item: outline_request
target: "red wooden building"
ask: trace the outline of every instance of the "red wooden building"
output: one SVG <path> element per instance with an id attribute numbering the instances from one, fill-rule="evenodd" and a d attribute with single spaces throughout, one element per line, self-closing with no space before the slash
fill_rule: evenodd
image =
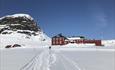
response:
<path id="1" fill-rule="evenodd" d="M 65 41 L 66 37 L 65 37 L 61 34 L 59 34 L 53 37 L 52 38 L 52 45 L 64 45 L 65 43 Z"/>
<path id="2" fill-rule="evenodd" d="M 68 38 L 62 35 L 63 34 L 59 34 L 53 37 L 52 38 L 52 45 L 65 45 L 70 43 L 83 44 L 95 44 L 97 46 L 102 46 L 101 41 L 102 40 L 88 40 L 84 38 L 86 37 L 80 36 Z"/>

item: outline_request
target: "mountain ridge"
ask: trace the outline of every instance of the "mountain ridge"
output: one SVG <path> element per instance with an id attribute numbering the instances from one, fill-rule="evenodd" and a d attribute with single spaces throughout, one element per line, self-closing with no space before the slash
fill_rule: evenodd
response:
<path id="1" fill-rule="evenodd" d="M 7 16 L 1 18 L 3 19 L 0 19 L 0 25 L 1 25 L 0 29 L 0 33 L 5 30 L 14 30 L 12 31 L 21 30 L 28 30 L 38 32 L 36 31 L 41 31 L 41 29 L 31 16 L 26 14 L 27 15 L 23 14 L 13 14 L 15 15 L 11 15 Z"/>

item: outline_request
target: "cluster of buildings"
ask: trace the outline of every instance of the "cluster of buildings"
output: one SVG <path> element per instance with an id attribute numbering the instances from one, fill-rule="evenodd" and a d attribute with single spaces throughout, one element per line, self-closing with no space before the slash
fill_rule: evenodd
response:
<path id="1" fill-rule="evenodd" d="M 97 46 L 102 46 L 102 44 L 101 40 L 96 40 L 92 39 L 94 40 L 87 39 L 86 40 L 84 36 L 80 36 L 68 37 L 61 35 L 63 34 L 59 34 L 57 35 L 52 37 L 52 45 L 62 45 L 71 44 L 69 43 L 74 44 L 88 44 L 92 45 L 90 44 Z"/>

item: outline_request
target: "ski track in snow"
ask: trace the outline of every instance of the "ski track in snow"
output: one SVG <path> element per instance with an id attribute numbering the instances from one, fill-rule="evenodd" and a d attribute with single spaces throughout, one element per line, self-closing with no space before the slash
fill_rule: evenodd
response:
<path id="1" fill-rule="evenodd" d="M 47 50 L 45 50 L 39 54 L 36 54 L 35 57 L 32 58 L 30 62 L 29 62 L 20 69 L 21 70 L 50 70 L 50 68 L 56 61 L 56 55 L 60 56 L 58 57 L 57 58 L 61 60 L 62 65 L 63 65 L 65 70 L 68 70 L 68 66 L 67 64 L 66 66 L 65 62 L 69 63 L 69 65 L 73 66 L 71 67 L 69 66 L 71 69 L 72 70 L 82 70 L 78 65 L 78 64 L 70 59 L 69 59 L 65 56 L 61 54 L 55 54 L 57 53 L 51 50 L 45 49 Z"/>
<path id="2" fill-rule="evenodd" d="M 101 49 L 100 47 L 99 49 L 95 49 L 95 48 L 93 49 L 93 48 L 89 48 L 89 49 L 82 48 L 80 49 L 80 48 L 75 49 L 75 48 L 72 48 L 72 49 L 71 48 L 62 48 L 61 49 L 59 48 L 57 49 L 57 48 L 51 48 L 51 49 L 45 48 L 40 51 L 39 50 L 35 50 L 35 49 L 38 49 L 36 48 L 34 49 L 34 53 L 33 54 L 34 56 L 30 59 L 30 61 L 26 61 L 27 63 L 24 64 L 24 65 L 21 64 L 22 65 L 22 67 L 20 67 L 19 69 L 15 69 L 15 70 L 58 70 L 59 68 L 60 70 L 86 70 L 88 66 L 89 65 L 85 66 L 85 64 L 84 65 L 82 63 L 81 64 L 79 60 L 76 60 L 77 59 L 77 56 L 75 57 L 75 61 L 74 61 L 74 58 L 72 59 L 72 58 L 70 58 L 71 56 L 70 57 L 67 57 L 68 55 L 71 55 L 69 54 L 67 55 L 66 52 L 63 51 L 81 51 L 82 52 L 82 51 L 85 51 L 86 52 L 89 51 L 87 54 L 89 55 L 88 53 L 94 51 L 93 54 L 95 54 L 94 52 L 100 52 L 101 51 L 100 55 L 98 55 L 99 53 L 96 53 L 96 56 L 94 56 L 94 58 L 97 57 L 97 54 L 98 56 L 102 56 L 102 54 L 104 55 L 104 58 L 106 56 L 108 57 L 108 56 L 111 56 L 114 57 L 114 54 L 113 53 L 115 52 L 115 49 Z M 108 54 L 107 55 L 103 54 L 104 52 L 107 52 Z M 94 62 L 95 65 L 96 61 L 101 61 L 97 59 L 97 60 L 95 59 L 96 61 Z M 101 64 L 99 66 L 100 66 L 100 70 L 101 70 L 102 67 L 100 66 Z M 110 55 L 112 51 L 113 56 L 112 55 Z M 113 58 L 111 62 L 113 62 L 114 60 Z M 112 63 L 112 64 L 110 63 L 109 64 L 111 64 L 111 65 L 115 63 Z M 111 68 L 111 70 L 114 70 L 114 68 L 113 69 Z M 4 69 L 4 70 L 8 70 L 8 69 Z M 92 70 L 92 69 L 88 69 L 88 70 Z M 86 62 L 87 65 L 88 61 Z M 72 52 L 72 53 L 75 53 L 75 52 Z M 78 57 L 79 57 L 79 54 L 78 54 Z M 102 66 L 105 67 L 106 65 L 105 66 Z M 106 70 L 108 70 L 107 68 Z M 77 52 L 80 53 L 80 52 Z M 90 64 L 91 62 L 89 63 Z M 103 69 L 104 70 L 105 68 Z M 83 54 L 85 54 L 83 53 Z M 93 55 L 91 54 L 91 55 Z M 101 57 L 101 58 L 103 58 Z M 78 58 L 78 59 L 80 59 Z M 111 61 L 109 60 L 109 61 Z M 108 61 L 107 62 L 108 63 Z M 107 66 L 109 66 L 107 65 Z M 114 65 L 113 66 L 114 67 Z M 16 53 L 17 53 L 17 52 Z M 103 53 L 102 52 L 103 52 Z M 109 52 L 109 53 L 108 53 Z M 2 53 L 3 54 L 3 53 Z M 73 55 L 72 55 L 73 56 Z M 31 56 L 30 57 L 31 57 Z M 81 58 L 81 57 L 80 57 Z M 2 58 L 3 59 L 3 58 Z M 89 60 L 89 59 L 88 59 Z M 104 60 L 105 61 L 105 60 Z M 93 64 L 92 64 L 93 65 Z M 89 68 L 90 68 L 90 67 Z M 11 70 L 11 69 L 10 69 Z M 13 70 L 13 69 L 12 69 Z M 96 70 L 96 69 L 95 69 Z"/>
<path id="3" fill-rule="evenodd" d="M 70 59 L 64 55 L 60 53 L 62 52 L 58 50 L 58 51 L 51 49 L 47 49 L 43 50 L 41 53 L 37 53 L 35 56 L 35 57 L 32 58 L 31 61 L 30 61 L 19 70 L 51 70 L 50 67 L 53 66 L 53 65 L 56 61 L 56 59 L 60 60 L 60 62 L 64 68 L 64 70 L 84 70 L 86 69 L 82 67 L 84 66 L 81 67 L 79 63 L 76 62 L 71 59 Z M 101 49 L 100 51 L 102 51 Z"/>
<path id="4" fill-rule="evenodd" d="M 62 62 L 64 66 L 65 70 L 70 70 L 66 68 L 69 67 L 65 64 L 65 60 L 67 62 L 71 65 L 73 66 L 69 68 L 71 68 L 71 70 L 82 70 L 79 65 L 79 64 L 70 59 L 67 59 L 69 58 L 61 54 L 60 55 L 61 60 L 62 58 Z"/>
<path id="5" fill-rule="evenodd" d="M 44 50 L 40 53 L 38 53 L 35 55 L 36 56 L 32 58 L 28 63 L 23 66 L 20 70 L 51 70 L 50 67 L 54 65 L 52 64 L 55 64 L 56 60 L 60 60 L 60 62 L 64 68 L 64 70 L 84 70 L 86 69 L 82 67 L 84 66 L 81 67 L 79 63 L 74 61 L 71 59 L 70 59 L 64 55 L 62 53 L 61 55 L 61 50 L 46 49 Z M 99 50 L 102 51 L 104 50 Z M 107 50 L 108 52 L 108 49 Z"/>
<path id="6" fill-rule="evenodd" d="M 55 54 L 52 54 L 51 50 L 44 50 L 42 53 L 38 54 L 34 57 L 33 58 L 32 60 L 20 69 L 21 70 L 50 70 L 50 66 L 54 63 L 55 63 L 56 59 Z"/>

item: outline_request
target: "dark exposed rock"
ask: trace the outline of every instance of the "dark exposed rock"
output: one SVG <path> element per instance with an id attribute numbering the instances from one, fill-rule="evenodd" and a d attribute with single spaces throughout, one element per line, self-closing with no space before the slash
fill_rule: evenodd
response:
<path id="1" fill-rule="evenodd" d="M 2 34 L 11 34 L 13 32 L 2 32 Z"/>
<path id="2" fill-rule="evenodd" d="M 31 33 L 26 31 L 18 31 L 18 33 L 27 34 L 27 35 L 31 36 Z"/>
<path id="3" fill-rule="evenodd" d="M 23 17 L 14 17 L 16 18 L 12 17 L 6 17 L 0 20 L 0 26 L 3 25 L 7 26 L 5 27 L 1 29 L 0 28 L 0 33 L 1 33 L 5 30 L 14 30 L 12 31 L 21 30 L 26 30 L 35 31 L 33 32 L 41 31 L 40 27 L 38 27 L 36 22 L 33 20 L 32 20 L 25 16 L 21 16 Z M 29 33 L 28 32 L 28 34 L 29 34 Z"/>
<path id="4" fill-rule="evenodd" d="M 12 45 L 8 45 L 6 46 L 4 47 L 6 48 L 11 48 Z"/>
<path id="5" fill-rule="evenodd" d="M 7 48 L 12 48 L 17 47 L 21 47 L 21 45 L 17 44 L 13 44 L 15 45 L 8 45 L 4 47 Z"/>
<path id="6" fill-rule="evenodd" d="M 15 44 L 11 47 L 21 47 L 21 45 L 17 44 Z"/>

